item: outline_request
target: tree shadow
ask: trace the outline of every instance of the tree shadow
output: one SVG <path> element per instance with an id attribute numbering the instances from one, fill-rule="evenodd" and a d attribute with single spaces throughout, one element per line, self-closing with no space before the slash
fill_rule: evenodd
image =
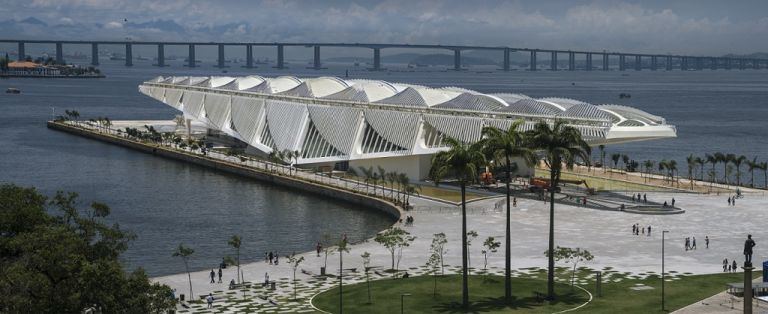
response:
<path id="1" fill-rule="evenodd" d="M 527 297 L 521 297 L 513 296 L 509 302 L 503 297 L 487 297 L 470 303 L 469 309 L 464 309 L 460 302 L 448 302 L 436 305 L 432 307 L 435 312 L 442 313 L 483 313 L 491 311 L 504 311 L 531 310 L 538 307 L 560 305 L 577 305 L 584 302 L 582 295 L 574 291 L 563 291 L 556 296 L 554 300 L 546 300 L 543 293 L 535 293 Z"/>

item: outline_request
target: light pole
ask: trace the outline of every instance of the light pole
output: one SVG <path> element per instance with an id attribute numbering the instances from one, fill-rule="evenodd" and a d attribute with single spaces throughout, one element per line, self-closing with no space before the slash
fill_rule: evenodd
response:
<path id="1" fill-rule="evenodd" d="M 403 293 L 405 294 L 401 294 L 401 314 L 405 313 L 404 312 L 404 297 L 407 296 L 411 296 L 411 294 L 407 293 Z"/>
<path id="2" fill-rule="evenodd" d="M 662 232 L 662 262 L 661 281 L 662 303 L 662 311 L 664 311 L 665 307 L 665 269 L 664 265 L 665 266 L 664 262 L 665 258 L 664 246 L 665 234 L 669 232 L 670 231 L 664 230 Z"/>

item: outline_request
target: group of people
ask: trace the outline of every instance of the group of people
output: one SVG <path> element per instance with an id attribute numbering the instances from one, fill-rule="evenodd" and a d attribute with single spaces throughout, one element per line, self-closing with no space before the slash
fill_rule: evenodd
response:
<path id="1" fill-rule="evenodd" d="M 671 207 L 674 207 L 675 205 L 676 200 L 673 197 L 671 200 Z M 670 206 L 668 202 L 664 200 L 663 207 L 667 207 Z"/>
<path id="2" fill-rule="evenodd" d="M 406 226 L 411 226 L 413 224 L 414 220 L 413 216 L 407 215 L 409 216 L 406 216 L 404 224 Z M 401 224 L 403 221 L 401 218 L 400 220 Z"/>
<path id="3" fill-rule="evenodd" d="M 279 255 L 275 252 L 269 251 L 271 252 L 265 252 L 265 262 L 267 262 L 271 265 L 278 265 L 279 263 Z"/>
<path id="4" fill-rule="evenodd" d="M 735 206 L 737 196 L 729 196 L 728 199 L 728 205 L 731 206 Z"/>
<path id="5" fill-rule="evenodd" d="M 733 263 L 731 265 L 726 257 L 723 261 L 723 272 L 734 272 L 738 271 L 738 265 L 735 259 L 731 262 Z"/>
<path id="6" fill-rule="evenodd" d="M 651 231 L 652 229 L 650 225 L 647 228 L 647 234 L 646 232 L 646 228 L 644 227 L 640 227 L 638 222 L 632 226 L 632 231 L 633 235 L 640 235 L 641 233 L 644 235 L 650 236 L 651 235 Z"/>
<path id="7" fill-rule="evenodd" d="M 216 283 L 216 280 L 215 280 L 217 273 L 216 273 L 213 268 L 210 272 L 210 279 L 211 279 L 210 283 Z M 218 270 L 218 283 L 222 283 L 222 278 L 223 274 L 221 264 Z"/>
<path id="8" fill-rule="evenodd" d="M 639 193 L 636 195 L 632 194 L 633 200 L 633 202 L 640 202 L 641 200 L 641 194 Z M 646 194 L 642 194 L 642 201 L 643 203 L 647 203 L 647 196 Z"/>

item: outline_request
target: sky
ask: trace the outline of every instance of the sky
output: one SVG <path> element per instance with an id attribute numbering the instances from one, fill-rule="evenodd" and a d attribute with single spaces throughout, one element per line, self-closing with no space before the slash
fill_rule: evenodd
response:
<path id="1" fill-rule="evenodd" d="M 45 39 L 156 40 L 284 42 L 338 42 L 479 45 L 574 50 L 616 51 L 702 55 L 743 54 L 768 51 L 768 0 L 720 1 L 709 0 L 585 1 L 466 1 L 444 0 L 325 1 L 231 0 L 204 1 L 186 0 L 0 0 L 0 37 L 14 39 Z"/>

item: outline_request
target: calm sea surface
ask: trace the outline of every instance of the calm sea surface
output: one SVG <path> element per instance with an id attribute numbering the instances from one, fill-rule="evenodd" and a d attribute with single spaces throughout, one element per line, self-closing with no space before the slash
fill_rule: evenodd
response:
<path id="1" fill-rule="evenodd" d="M 109 77 L 95 80 L 57 79 L 0 79 L 0 88 L 17 87 L 24 92 L 20 95 L 0 94 L 0 182 L 35 187 L 50 196 L 57 190 L 80 192 L 82 206 L 97 200 L 109 204 L 113 211 L 110 219 L 138 235 L 123 259 L 129 268 L 144 267 L 152 276 L 183 272 L 183 263 L 170 255 L 179 242 L 189 245 L 196 250 L 192 263 L 194 270 L 214 267 L 224 255 L 233 253 L 225 242 L 234 233 L 244 237 L 243 257 L 248 262 L 262 258 L 265 251 L 273 250 L 286 254 L 311 250 L 324 232 L 335 234 L 347 233 L 353 241 L 368 238 L 392 222 L 386 216 L 354 206 L 140 153 L 131 150 L 46 129 L 45 121 L 51 118 L 52 106 L 58 115 L 66 109 L 77 109 L 84 118 L 107 116 L 111 119 L 171 119 L 176 113 L 173 109 L 139 93 L 136 85 L 157 75 L 224 75 L 208 63 L 199 68 L 189 69 L 176 62 L 165 68 L 150 67 L 151 61 L 136 61 L 134 68 L 126 68 L 113 61 L 104 61 L 101 68 Z M 768 71 L 638 72 L 525 72 L 521 71 L 481 73 L 477 71 L 451 72 L 366 72 L 351 66 L 333 65 L 322 71 L 307 70 L 305 64 L 291 64 L 291 69 L 279 71 L 266 66 L 248 71 L 233 64 L 226 75 L 257 74 L 267 76 L 285 75 L 312 76 L 330 75 L 343 77 L 348 68 L 350 78 L 379 79 L 432 86 L 456 86 L 486 92 L 514 92 L 536 97 L 552 96 L 574 98 L 593 103 L 613 103 L 634 106 L 665 118 L 678 127 L 678 138 L 610 146 L 607 151 L 627 154 L 633 159 L 676 159 L 684 174 L 686 155 L 719 151 L 768 160 Z M 619 93 L 631 93 L 631 99 L 618 99 Z"/>

